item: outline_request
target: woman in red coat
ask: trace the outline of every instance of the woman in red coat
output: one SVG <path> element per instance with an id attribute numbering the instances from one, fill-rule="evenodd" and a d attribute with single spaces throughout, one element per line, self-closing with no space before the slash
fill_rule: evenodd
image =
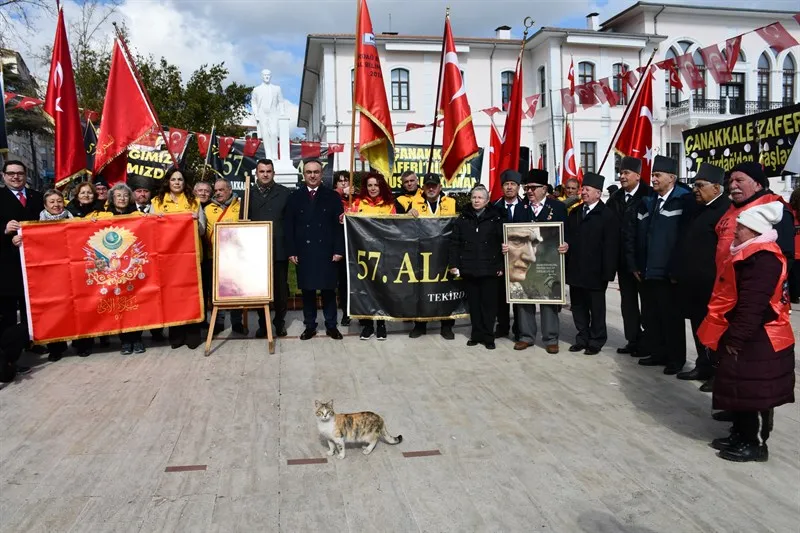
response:
<path id="1" fill-rule="evenodd" d="M 768 460 L 768 451 L 766 443 L 773 425 L 773 408 L 794 401 L 795 373 L 794 336 L 789 319 L 789 299 L 786 289 L 787 261 L 777 244 L 777 233 L 773 228 L 783 217 L 783 204 L 778 201 L 746 209 L 737 218 L 737 225 L 729 257 L 718 273 L 707 315 L 698 331 L 698 337 L 704 345 L 710 348 L 717 365 L 713 387 L 713 408 L 732 411 L 735 417 L 730 437 L 715 439 L 710 445 L 720 451 L 720 458 L 739 462 Z"/>

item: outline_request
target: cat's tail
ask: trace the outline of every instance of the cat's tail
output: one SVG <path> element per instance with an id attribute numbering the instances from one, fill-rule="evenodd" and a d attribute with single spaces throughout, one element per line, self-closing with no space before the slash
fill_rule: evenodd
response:
<path id="1" fill-rule="evenodd" d="M 384 441 L 388 444 L 393 445 L 401 443 L 403 439 L 402 434 L 395 437 L 391 436 L 384 425 L 381 436 Z"/>

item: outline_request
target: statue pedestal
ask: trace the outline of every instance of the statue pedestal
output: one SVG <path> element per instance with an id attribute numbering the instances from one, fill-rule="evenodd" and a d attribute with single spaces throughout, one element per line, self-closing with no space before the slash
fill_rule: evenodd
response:
<path id="1" fill-rule="evenodd" d="M 299 180 L 298 171 L 293 165 L 290 154 L 290 128 L 289 124 L 290 120 L 287 116 L 278 118 L 279 128 L 279 149 L 280 159 L 274 160 L 275 180 L 276 182 L 294 189 Z"/>

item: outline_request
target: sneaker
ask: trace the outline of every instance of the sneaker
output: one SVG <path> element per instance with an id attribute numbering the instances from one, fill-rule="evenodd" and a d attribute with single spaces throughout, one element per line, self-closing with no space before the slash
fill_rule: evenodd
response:
<path id="1" fill-rule="evenodd" d="M 382 341 L 383 341 L 387 339 L 387 333 L 385 324 L 382 323 L 377 325 L 377 340 Z"/>
<path id="2" fill-rule="evenodd" d="M 32 368 L 30 367 L 17 365 L 16 368 L 16 373 L 19 375 L 26 375 L 31 373 L 32 372 Z"/>
<path id="3" fill-rule="evenodd" d="M 361 340 L 367 340 L 371 338 L 374 334 L 374 330 L 373 326 L 369 325 L 363 327 L 360 337 Z"/>
<path id="4" fill-rule="evenodd" d="M 133 353 L 133 348 L 131 344 L 122 344 L 120 353 L 122 354 L 120 355 L 129 355 Z"/>
<path id="5" fill-rule="evenodd" d="M 141 342 L 137 342 L 133 344 L 133 353 L 139 354 L 147 352 L 146 351 L 146 349 Z"/>

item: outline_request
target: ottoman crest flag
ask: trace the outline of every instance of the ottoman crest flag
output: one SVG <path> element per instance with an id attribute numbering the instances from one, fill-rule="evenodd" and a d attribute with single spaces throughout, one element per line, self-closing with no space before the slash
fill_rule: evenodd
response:
<path id="1" fill-rule="evenodd" d="M 473 125 L 471 112 L 467 97 L 464 83 L 462 78 L 450 25 L 449 15 L 445 20 L 442 66 L 443 78 L 441 82 L 440 107 L 439 111 L 444 117 L 441 168 L 445 179 L 448 183 L 454 178 L 464 163 L 478 154 L 478 147 Z"/>
<path id="2" fill-rule="evenodd" d="M 86 159 L 83 147 L 83 138 L 74 77 L 62 6 L 59 11 L 48 84 L 43 110 L 50 117 L 54 124 L 55 150 L 55 186 L 59 188 L 64 186 L 74 177 L 86 171 Z"/>
<path id="3" fill-rule="evenodd" d="M 652 91 L 653 77 L 652 72 L 646 74 L 647 79 L 643 80 L 641 89 L 629 106 L 629 110 L 614 146 L 617 151 L 623 155 L 642 159 L 641 179 L 649 185 L 653 156 L 652 148 L 653 130 L 653 102 Z"/>
<path id="4" fill-rule="evenodd" d="M 359 133 L 359 153 L 364 160 L 386 177 L 391 176 L 391 163 L 393 159 L 394 138 L 390 114 L 375 37 L 366 0 L 360 0 L 359 5 L 356 38 L 355 91 L 355 108 L 360 112 Z"/>

